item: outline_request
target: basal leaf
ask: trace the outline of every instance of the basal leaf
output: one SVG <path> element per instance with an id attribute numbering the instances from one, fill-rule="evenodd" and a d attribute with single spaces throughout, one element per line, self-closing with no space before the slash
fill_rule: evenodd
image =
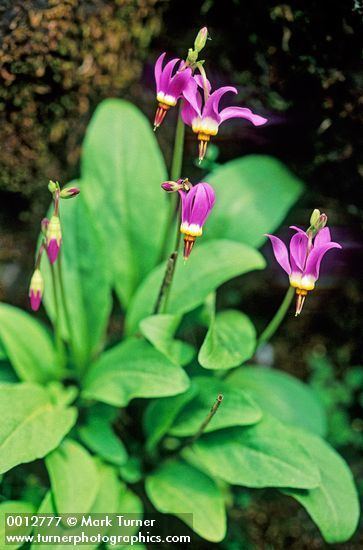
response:
<path id="1" fill-rule="evenodd" d="M 190 345 L 180 340 L 174 339 L 174 335 L 180 323 L 180 315 L 164 314 L 160 315 L 153 315 L 142 320 L 140 324 L 140 330 L 145 337 L 160 351 L 166 355 L 173 362 L 178 365 L 183 365 L 187 364 L 193 359 L 195 352 L 194 348 Z"/>
<path id="2" fill-rule="evenodd" d="M 243 426 L 257 423 L 262 417 L 262 412 L 256 403 L 244 392 L 240 389 L 229 386 L 222 380 L 217 378 L 206 376 L 192 378 L 197 388 L 197 392 L 195 396 L 179 413 L 175 419 L 169 431 L 170 434 L 179 437 L 191 436 L 196 433 L 208 414 L 218 395 L 223 394 L 223 400 L 217 412 L 207 426 L 205 430 L 205 433 L 233 426 Z"/>
<path id="3" fill-rule="evenodd" d="M 190 450 L 186 450 L 186 457 L 190 452 L 205 469 L 213 475 L 233 484 L 259 488 L 264 487 L 281 487 L 314 488 L 318 486 L 320 481 L 319 471 L 308 453 L 300 443 L 293 429 L 285 426 L 276 419 L 265 415 L 259 423 L 249 427 L 230 428 L 207 434 L 195 443 Z"/>
<path id="4" fill-rule="evenodd" d="M 146 491 L 149 498 L 159 512 L 176 515 L 187 524 L 198 534 L 205 539 L 212 542 L 220 542 L 224 538 L 226 531 L 226 519 L 225 508 L 221 492 L 213 479 L 185 462 L 179 460 L 164 463 L 159 469 L 146 478 Z"/>
<path id="5" fill-rule="evenodd" d="M 37 321 L 34 317 L 18 308 L 5 304 L 0 304 L 0 340 L 6 354 L 13 367 L 20 379 L 25 381 L 42 383 L 59 378 L 61 374 L 58 364 L 53 343 L 48 330 Z"/>
<path id="6" fill-rule="evenodd" d="M 88 372 L 84 382 L 83 397 L 93 399 L 116 406 L 126 406 L 131 399 L 138 397 L 160 397 L 179 394 L 186 390 L 189 385 L 189 379 L 183 370 L 177 366 L 145 340 L 135 338 L 127 340 L 104 353 Z"/>
<path id="7" fill-rule="evenodd" d="M 89 512 L 96 499 L 99 487 L 99 477 L 97 468 L 94 460 L 88 452 L 79 444 L 69 439 L 63 442 L 60 447 L 51 453 L 46 458 L 46 466 L 49 474 L 54 501 L 57 511 L 62 514 L 73 513 L 77 512 L 81 513 L 85 513 Z"/>
<path id="8" fill-rule="evenodd" d="M 197 243 L 187 263 L 178 260 L 167 309 L 174 314 L 182 314 L 192 310 L 202 303 L 209 294 L 222 284 L 230 279 L 256 269 L 261 269 L 266 265 L 263 257 L 255 250 L 248 246 L 231 241 L 221 240 L 217 240 L 204 243 Z M 126 319 L 126 329 L 129 334 L 136 332 L 140 321 L 151 314 L 154 306 L 165 271 L 165 264 L 161 264 L 151 273 L 140 286 L 130 306 Z"/>
<path id="9" fill-rule="evenodd" d="M 282 371 L 255 366 L 248 366 L 236 370 L 228 376 L 227 381 L 233 388 L 240 388 L 248 392 L 265 412 L 270 413 L 284 423 L 291 423 L 323 436 L 326 432 L 327 419 L 323 406 L 318 397 L 311 388 L 297 379 Z"/>
<path id="10" fill-rule="evenodd" d="M 166 171 L 160 150 L 149 122 L 137 108 L 128 102 L 116 99 L 109 99 L 99 105 L 89 125 L 83 147 L 82 164 L 82 178 L 85 183 L 84 193 L 93 214 L 93 223 L 97 225 L 107 246 L 113 284 L 124 305 L 128 303 L 132 294 L 140 283 L 159 261 L 168 211 L 166 194 L 160 189 L 160 185 L 166 178 Z"/>
<path id="11" fill-rule="evenodd" d="M 209 369 L 227 369 L 235 367 L 252 357 L 255 350 L 256 342 L 256 332 L 254 326 L 248 317 L 239 311 L 233 310 L 227 310 L 219 313 L 212 319 L 205 339 L 199 351 L 198 360 L 203 367 Z"/>
<path id="12" fill-rule="evenodd" d="M 258 248 L 265 240 L 264 234 L 272 231 L 281 224 L 291 206 L 296 202 L 302 191 L 303 187 L 302 182 L 281 162 L 273 157 L 262 155 L 250 155 L 231 161 L 217 168 L 205 178 L 215 189 L 217 198 L 213 213 L 208 220 L 208 230 L 205 237 L 209 239 L 222 238 L 229 239 L 244 243 Z"/>
<path id="13" fill-rule="evenodd" d="M 315 461 L 320 471 L 321 481 L 319 487 L 307 491 L 287 489 L 283 491 L 302 504 L 319 528 L 327 543 L 339 543 L 347 541 L 355 532 L 359 519 L 359 501 L 352 475 L 346 463 L 328 444 L 318 437 L 305 431 L 298 430 L 300 443 L 304 445 Z"/>
<path id="14" fill-rule="evenodd" d="M 44 456 L 58 446 L 61 441 L 75 423 L 77 414 L 75 409 L 53 403 L 51 396 L 43 387 L 29 383 L 22 383 L 18 384 L 0 384 L 0 415 L 2 419 L 0 426 L 0 473 L 5 472 L 18 464 L 30 462 Z"/>

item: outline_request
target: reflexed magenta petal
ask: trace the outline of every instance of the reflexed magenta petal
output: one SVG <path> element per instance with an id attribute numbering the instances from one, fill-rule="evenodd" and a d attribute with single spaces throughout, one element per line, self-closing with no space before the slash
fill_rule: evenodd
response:
<path id="1" fill-rule="evenodd" d="M 187 201 L 187 192 L 183 190 L 178 190 L 179 195 L 181 200 L 181 218 L 182 222 L 187 220 L 188 217 L 190 217 L 190 206 Z"/>
<path id="2" fill-rule="evenodd" d="M 331 236 L 330 231 L 328 227 L 325 227 L 319 231 L 318 232 L 314 240 L 314 247 L 319 246 L 320 246 L 329 242 L 331 242 Z"/>
<path id="3" fill-rule="evenodd" d="M 222 121 L 224 121 L 233 118 L 241 118 L 246 119 L 253 123 L 256 126 L 264 125 L 267 121 L 267 119 L 258 115 L 254 114 L 251 110 L 247 108 L 237 107 L 227 107 L 220 112 L 220 116 Z"/>
<path id="4" fill-rule="evenodd" d="M 194 76 L 194 79 L 197 84 L 200 88 L 204 89 L 204 82 L 203 78 L 201 74 L 198 74 Z M 206 81 L 208 93 L 210 93 L 211 89 L 211 85 L 209 80 L 207 78 Z"/>
<path id="5" fill-rule="evenodd" d="M 289 228 L 294 230 L 298 232 L 298 233 L 302 233 L 306 234 L 306 232 L 302 229 L 296 226 L 289 226 Z"/>
<path id="6" fill-rule="evenodd" d="M 182 197 L 182 223 L 195 224 L 201 227 L 203 226 L 213 207 L 215 202 L 215 194 L 213 188 L 208 183 L 202 182 L 192 187 L 192 189 Z"/>
<path id="7" fill-rule="evenodd" d="M 180 59 L 177 58 L 173 59 L 167 63 L 162 71 L 159 82 L 159 86 L 160 90 L 166 94 L 168 94 L 169 87 L 173 70 L 176 64 L 177 64 L 179 60 Z"/>
<path id="8" fill-rule="evenodd" d="M 190 80 L 192 79 L 192 73 L 190 67 L 174 75 L 170 82 L 167 92 L 170 95 L 176 98 L 180 98 L 183 93 L 184 89 L 186 89 Z"/>
<path id="9" fill-rule="evenodd" d="M 298 270 L 303 271 L 304 269 L 307 253 L 308 244 L 309 240 L 305 232 L 299 232 L 294 235 L 291 239 L 290 244 L 290 259 L 292 270 L 295 271 L 295 266 Z"/>
<path id="10" fill-rule="evenodd" d="M 159 92 L 160 86 L 160 79 L 162 72 L 162 65 L 166 54 L 164 51 L 158 58 L 155 64 L 154 71 L 157 92 Z"/>
<path id="11" fill-rule="evenodd" d="M 201 116 L 202 98 L 194 78 L 190 78 L 188 82 L 183 91 L 183 95 L 186 101 L 190 104 L 191 108 L 195 111 L 195 115 L 193 115 L 193 119 L 196 116 Z M 185 123 L 191 125 L 191 123 L 187 122 Z"/>
<path id="12" fill-rule="evenodd" d="M 229 92 L 233 92 L 233 93 L 237 94 L 236 88 L 230 86 L 226 86 L 218 89 L 213 92 L 209 97 L 203 109 L 203 117 L 214 117 L 218 116 L 218 120 L 220 120 L 218 108 L 219 108 L 219 103 L 223 95 Z"/>
<path id="13" fill-rule="evenodd" d="M 329 242 L 317 247 L 314 247 L 308 257 L 305 268 L 304 275 L 309 275 L 313 277 L 316 281 L 319 277 L 320 265 L 322 260 L 327 251 L 334 248 L 342 249 L 341 245 L 335 242 Z"/>
<path id="14" fill-rule="evenodd" d="M 53 264 L 57 259 L 60 248 L 56 239 L 51 239 L 47 247 L 47 254 L 50 262 Z"/>
<path id="15" fill-rule="evenodd" d="M 199 115 L 188 101 L 184 101 L 181 113 L 181 116 L 184 123 L 190 126 L 192 126 L 193 119 L 199 116 Z"/>
<path id="16" fill-rule="evenodd" d="M 266 235 L 270 240 L 273 248 L 273 252 L 277 261 L 287 274 L 290 275 L 291 273 L 291 269 L 288 254 L 287 248 L 283 241 L 274 235 L 266 234 Z"/>
<path id="17" fill-rule="evenodd" d="M 40 292 L 39 291 L 35 293 L 32 290 L 29 295 L 31 308 L 34 311 L 38 311 L 39 308 L 42 300 L 42 296 Z"/>

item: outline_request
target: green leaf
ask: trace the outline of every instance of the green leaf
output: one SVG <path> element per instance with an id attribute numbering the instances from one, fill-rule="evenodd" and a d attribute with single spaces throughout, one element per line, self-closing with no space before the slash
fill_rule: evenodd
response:
<path id="1" fill-rule="evenodd" d="M 199 363 L 205 368 L 210 369 L 229 369 L 237 366 L 249 359 L 254 353 L 256 345 L 256 332 L 254 326 L 248 317 L 239 311 L 233 310 L 225 310 L 212 317 L 208 332 L 199 352 L 198 359 Z"/>
<path id="2" fill-rule="evenodd" d="M 86 199 L 93 213 L 93 221 L 98 227 L 108 248 L 113 284 L 123 304 L 127 305 L 133 292 L 149 272 L 159 261 L 168 212 L 166 194 L 160 189 L 160 185 L 166 178 L 166 171 L 160 150 L 149 122 L 137 108 L 128 102 L 115 99 L 111 99 L 101 103 L 97 109 L 88 128 L 83 148 L 82 165 L 82 178 L 86 184 L 84 191 Z"/>
<path id="3" fill-rule="evenodd" d="M 19 464 L 30 462 L 44 456 L 58 446 L 61 441 L 75 423 L 77 414 L 75 408 L 67 408 L 53 403 L 50 395 L 43 387 L 29 383 L 22 383 L 18 384 L 0 384 L 0 415 L 2 420 L 0 424 L 0 473 L 5 472 Z"/>
<path id="4" fill-rule="evenodd" d="M 76 512 L 83 513 L 89 512 L 95 501 L 98 492 L 99 484 L 99 478 L 97 468 L 93 459 L 89 453 L 80 445 L 74 441 L 70 440 L 65 440 L 60 447 L 46 457 L 46 466 L 49 474 L 54 501 L 57 511 L 62 514 L 72 513 Z"/>
<path id="5" fill-rule="evenodd" d="M 226 519 L 225 508 L 222 495 L 214 480 L 192 466 L 182 461 L 171 461 L 165 463 L 154 473 L 147 477 L 145 486 L 148 497 L 159 512 L 176 515 L 194 530 L 199 535 L 210 542 L 220 542 L 225 537 L 226 529 Z"/>
<path id="6" fill-rule="evenodd" d="M 265 412 L 270 413 L 282 422 L 296 425 L 320 435 L 324 436 L 327 428 L 326 414 L 322 404 L 313 390 L 294 377 L 281 371 L 260 367 L 249 366 L 236 370 L 228 376 L 227 381 L 234 388 L 238 387 L 247 391 Z"/>
<path id="7" fill-rule="evenodd" d="M 7 353 L 3 344 L 0 338 L 0 361 L 5 361 L 7 358 Z"/>
<path id="8" fill-rule="evenodd" d="M 96 363 L 92 365 L 86 376 L 84 383 L 83 397 L 98 400 L 105 403 L 121 407 L 127 405 L 134 397 L 160 397 L 179 394 L 186 390 L 189 385 L 189 379 L 183 370 L 175 365 L 161 353 L 147 342 L 140 339 L 130 339 L 104 353 Z"/>
<path id="9" fill-rule="evenodd" d="M 352 475 L 345 461 L 325 442 L 315 435 L 299 430 L 298 435 L 299 439 L 314 459 L 320 471 L 321 481 L 319 487 L 307 491 L 287 489 L 282 492 L 291 496 L 301 503 L 319 528 L 327 543 L 339 543 L 347 541 L 353 534 L 357 527 L 359 519 L 359 501 Z"/>
<path id="10" fill-rule="evenodd" d="M 144 417 L 144 427 L 147 438 L 147 448 L 151 451 L 155 448 L 158 443 L 169 430 L 178 414 L 185 405 L 191 401 L 197 392 L 198 389 L 192 378 L 191 385 L 186 392 L 173 397 L 167 397 L 158 399 L 151 402 L 146 409 Z"/>
<path id="11" fill-rule="evenodd" d="M 194 348 L 190 345 L 182 341 L 173 338 L 176 331 L 180 323 L 181 319 L 180 315 L 163 314 L 148 317 L 142 320 L 140 324 L 140 331 L 159 351 L 163 353 L 173 362 L 178 365 L 186 365 L 192 360 L 195 354 Z"/>
<path id="12" fill-rule="evenodd" d="M 252 248 L 235 242 L 223 240 L 218 240 L 205 243 L 197 243 L 187 263 L 179 261 L 176 268 L 168 305 L 168 310 L 174 314 L 182 314 L 192 310 L 202 303 L 211 292 L 228 280 L 253 270 L 264 268 L 265 262 L 262 256 Z M 130 334 L 138 330 L 138 326 L 140 321 L 151 314 L 154 306 L 165 271 L 165 264 L 163 263 L 150 274 L 140 286 L 130 306 L 126 319 L 126 330 Z"/>
<path id="13" fill-rule="evenodd" d="M 189 436 L 196 433 L 207 416 L 219 394 L 223 394 L 223 399 L 216 413 L 205 429 L 205 433 L 233 426 L 241 426 L 254 424 L 262 418 L 262 412 L 255 402 L 241 390 L 232 388 L 222 380 L 212 377 L 202 376 L 193 378 L 193 382 L 197 385 L 198 391 L 194 399 L 183 408 L 175 419 L 169 433 L 174 436 L 181 437 Z"/>
<path id="14" fill-rule="evenodd" d="M 10 547 L 9 544 L 5 544 L 5 528 L 6 514 L 12 514 L 16 515 L 21 514 L 31 514 L 35 512 L 34 506 L 30 503 L 22 501 L 10 501 L 0 502 L 0 550 L 6 550 L 10 548 L 15 549 L 19 548 L 24 545 L 22 544 L 17 545 L 12 543 Z M 31 526 L 28 528 L 13 526 L 15 527 L 7 527 L 6 532 L 7 535 L 29 535 L 32 529 Z"/>
<path id="15" fill-rule="evenodd" d="M 6 304 L 0 304 L 0 340 L 8 358 L 20 379 L 25 381 L 42 383 L 54 379 L 59 378 L 60 374 L 55 353 L 54 346 L 48 331 L 36 320 L 32 316 L 17 308 Z"/>
<path id="16" fill-rule="evenodd" d="M 100 414 L 92 413 L 88 416 L 86 424 L 85 424 L 79 428 L 79 434 L 82 441 L 87 447 L 106 461 L 119 466 L 125 464 L 128 458 L 126 450 L 121 440 L 116 435 L 109 420 Z"/>
<path id="17" fill-rule="evenodd" d="M 266 487 L 316 488 L 321 480 L 318 470 L 307 451 L 299 442 L 298 437 L 292 428 L 287 427 L 272 417 L 263 416 L 263 420 L 253 426 L 242 428 L 231 428 L 207 434 L 195 443 L 190 450 L 186 449 L 186 456 L 190 453 L 211 474 L 233 484 L 259 488 Z"/>
<path id="18" fill-rule="evenodd" d="M 81 190 L 81 194 L 73 200 L 62 200 L 60 210 L 63 238 L 61 252 L 61 267 L 65 290 L 65 296 L 71 329 L 71 339 L 74 344 L 77 363 L 81 366 L 87 365 L 89 359 L 101 349 L 111 308 L 111 289 L 107 265 L 108 259 L 105 249 L 95 227 L 94 221 L 84 201 L 83 194 L 85 185 L 81 182 L 79 186 Z M 45 255 L 42 260 L 41 268 L 45 281 L 45 287 L 44 302 L 49 316 L 54 320 L 54 296 L 50 265 Z M 69 329 L 61 307 L 61 327 L 65 338 L 69 340 Z M 59 304 L 63 303 L 59 292 L 58 298 Z M 56 269 L 60 268 L 59 259 L 55 265 Z"/>
<path id="19" fill-rule="evenodd" d="M 122 491 L 121 489 L 117 511 L 121 516 L 124 512 L 126 516 L 130 516 L 133 520 L 142 519 L 143 513 L 143 504 L 139 497 L 129 490 L 124 485 Z M 140 529 L 136 526 L 122 526 L 122 535 L 131 537 L 137 533 Z M 112 549 L 121 550 L 130 548 L 130 545 L 113 545 L 107 544 L 107 548 Z M 111 536 L 120 534 L 120 526 L 115 528 L 111 528 L 109 534 Z M 147 548 L 141 544 L 137 544 L 138 550 L 142 550 Z"/>
<path id="20" fill-rule="evenodd" d="M 302 183 L 285 165 L 275 158 L 262 155 L 249 155 L 229 162 L 219 167 L 205 178 L 215 188 L 217 200 L 212 215 L 208 221 L 206 235 L 208 239 L 223 238 L 234 240 L 255 247 L 261 246 L 265 239 L 264 234 L 271 232 L 281 224 L 291 206 L 296 202 L 303 189 Z"/>

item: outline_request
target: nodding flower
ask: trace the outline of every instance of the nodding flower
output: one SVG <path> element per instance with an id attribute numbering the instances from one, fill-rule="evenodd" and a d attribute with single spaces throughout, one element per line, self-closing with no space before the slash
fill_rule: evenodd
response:
<path id="1" fill-rule="evenodd" d="M 184 91 L 188 86 L 192 78 L 192 69 L 186 65 L 184 61 L 177 58 L 170 60 L 163 68 L 163 62 L 166 54 L 165 52 L 159 56 L 156 62 L 154 71 L 156 84 L 158 107 L 155 115 L 154 124 L 155 131 L 162 123 L 168 110 L 177 104 L 178 99 L 181 98 Z M 175 73 L 173 74 L 174 68 L 179 64 Z"/>
<path id="2" fill-rule="evenodd" d="M 288 275 L 292 287 L 296 289 L 297 300 L 295 317 L 301 313 L 307 293 L 315 288 L 315 284 L 319 277 L 320 265 L 323 258 L 327 251 L 334 248 L 342 249 L 340 244 L 331 240 L 331 236 L 329 228 L 325 227 L 312 234 L 309 230 L 306 232 L 294 226 L 291 226 L 296 232 L 291 239 L 289 247 L 289 255 L 286 245 L 277 237 L 273 235 L 266 235 L 270 239 L 276 260 Z"/>
<path id="3" fill-rule="evenodd" d="M 58 215 L 53 215 L 50 219 L 47 227 L 46 236 L 46 241 L 47 253 L 50 263 L 54 263 L 57 259 L 59 252 L 61 244 L 62 238 L 62 234 L 61 229 L 60 220 Z"/>
<path id="4" fill-rule="evenodd" d="M 39 309 L 42 299 L 44 291 L 44 281 L 41 273 L 39 269 L 40 268 L 36 268 L 33 273 L 30 284 L 29 291 L 29 296 L 31 308 L 33 311 L 37 311 Z"/>
<path id="5" fill-rule="evenodd" d="M 237 94 L 236 88 L 229 86 L 225 86 L 218 89 L 211 93 L 211 87 L 209 81 L 200 75 L 192 77 L 197 85 L 189 85 L 183 93 L 184 97 L 184 105 L 182 111 L 182 118 L 185 124 L 189 125 L 197 135 L 199 143 L 199 162 L 203 160 L 211 136 L 215 136 L 218 132 L 220 125 L 228 119 L 237 118 L 241 118 L 246 119 L 256 126 L 260 126 L 267 122 L 267 119 L 254 113 L 249 108 L 235 107 L 229 107 L 219 110 L 219 103 L 224 94 L 231 92 Z M 203 88 L 204 94 L 202 95 L 198 88 Z"/>
<path id="6" fill-rule="evenodd" d="M 215 203 L 215 194 L 213 189 L 208 183 L 202 182 L 191 187 L 190 191 L 179 190 L 182 208 L 180 230 L 184 237 L 184 260 L 188 259 L 197 236 L 201 236 L 203 231 L 203 226 L 207 219 Z"/>

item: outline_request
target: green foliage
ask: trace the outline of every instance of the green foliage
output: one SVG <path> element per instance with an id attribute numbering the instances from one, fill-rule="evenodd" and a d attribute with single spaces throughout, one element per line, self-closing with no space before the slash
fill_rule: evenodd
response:
<path id="1" fill-rule="evenodd" d="M 42 326 L 39 322 L 31 317 L 20 309 L 4 304 L 0 304 L 0 339 L 3 351 L 9 359 L 19 378 L 24 381 L 44 383 L 53 379 L 59 378 L 61 374 L 58 361 L 50 335 L 46 328 Z"/>
<path id="2" fill-rule="evenodd" d="M 248 246 L 231 241 L 223 240 L 217 240 L 202 244 L 197 243 L 190 258 L 186 264 L 178 263 L 173 282 L 173 289 L 167 309 L 175 314 L 182 314 L 192 310 L 202 303 L 209 294 L 226 281 L 232 278 L 257 269 L 262 269 L 265 265 L 263 257 L 255 250 Z M 154 306 L 165 269 L 165 263 L 155 269 L 143 282 L 136 293 L 127 313 L 126 322 L 126 328 L 129 334 L 137 332 L 139 322 L 144 318 L 150 315 Z"/>
<path id="3" fill-rule="evenodd" d="M 30 383 L 22 383 L 18 384 L 0 384 L 0 410 L 2 421 L 0 425 L 0 473 L 5 472 L 19 464 L 33 461 L 44 456 L 58 446 L 62 439 L 69 431 L 76 421 L 76 410 L 52 402 L 51 396 L 43 387 Z"/>
<path id="4" fill-rule="evenodd" d="M 318 437 L 309 433 L 301 431 L 299 435 L 300 442 L 304 445 L 319 468 L 321 481 L 318 487 L 307 491 L 285 490 L 284 492 L 293 497 L 302 504 L 319 528 L 325 540 L 329 543 L 335 543 L 344 542 L 352 536 L 356 529 L 359 519 L 359 502 L 357 493 L 351 473 L 346 463 L 331 447 Z"/>
<path id="5" fill-rule="evenodd" d="M 135 290 L 140 283 L 159 260 L 167 216 L 167 197 L 160 190 L 160 183 L 166 179 L 166 172 L 163 160 L 154 135 L 146 118 L 130 103 L 119 100 L 109 100 L 102 103 L 96 111 L 86 134 L 82 159 L 82 178 L 85 182 L 84 195 L 93 213 L 93 221 L 97 224 L 108 249 L 113 284 L 122 302 L 126 306 Z M 102 217 L 98 214 L 102 204 Z"/>
<path id="6" fill-rule="evenodd" d="M 317 467 L 306 450 L 300 443 L 296 433 L 293 429 L 287 427 L 272 417 L 264 415 L 262 420 L 253 426 L 233 428 L 207 434 L 194 444 L 187 454 L 208 472 L 225 481 L 232 484 L 258 488 L 265 487 L 281 487 L 314 488 L 319 485 L 320 477 Z"/>
<path id="7" fill-rule="evenodd" d="M 310 387 L 288 374 L 277 370 L 260 367 L 243 367 L 231 373 L 227 382 L 234 388 L 240 388 L 249 393 L 264 411 L 273 415 L 282 422 L 291 424 L 309 430 L 318 435 L 324 436 L 326 432 L 326 414 L 321 402 L 316 394 Z"/>
<path id="8" fill-rule="evenodd" d="M 173 363 L 147 342 L 141 339 L 131 338 L 104 353 L 98 361 L 92 365 L 84 381 L 83 397 L 100 401 L 115 406 L 126 406 L 130 400 L 136 397 L 160 397 L 177 394 L 187 390 L 190 381 L 184 371 Z"/>
<path id="9" fill-rule="evenodd" d="M 229 369 L 239 365 L 251 358 L 255 350 L 256 344 L 256 332 L 252 323 L 248 317 L 238 311 L 232 310 L 227 310 L 221 312 L 216 315 L 213 314 L 206 337 L 200 349 L 198 357 L 199 362 L 204 368 L 211 369 Z"/>
<path id="10" fill-rule="evenodd" d="M 222 494 L 216 483 L 208 476 L 202 472 L 182 461 L 171 461 L 165 463 L 151 475 L 146 478 L 146 488 L 147 494 L 156 509 L 163 513 L 173 514 L 192 527 L 193 530 L 208 541 L 219 542 L 224 538 L 226 529 L 225 509 Z"/>
<path id="11" fill-rule="evenodd" d="M 5 538 L 6 514 L 31 514 L 35 512 L 35 508 L 31 503 L 19 500 L 15 500 L 11 501 L 5 501 L 0 503 L 0 550 L 6 550 L 10 546 L 5 543 Z M 18 534 L 19 530 L 18 526 L 11 527 L 7 526 L 6 529 L 6 534 L 9 535 L 13 534 L 14 535 Z M 27 529 L 23 527 L 20 533 L 25 535 L 30 534 L 31 526 Z M 17 545 L 13 544 L 15 545 L 10 545 L 15 549 L 19 548 L 23 545 Z"/>
<path id="12" fill-rule="evenodd" d="M 206 176 L 206 181 L 215 187 L 217 198 L 215 207 L 208 223 L 206 234 L 207 239 L 224 238 L 247 244 L 258 248 L 265 240 L 264 234 L 272 231 L 281 224 L 287 212 L 296 201 L 301 193 L 303 188 L 302 182 L 283 164 L 275 158 L 262 155 L 251 155 L 228 162 L 217 168 L 210 174 Z"/>
<path id="13" fill-rule="evenodd" d="M 51 483 L 51 487 L 55 505 L 58 512 L 63 514 L 81 511 L 85 513 L 89 512 L 96 498 L 98 490 L 99 482 L 97 469 L 94 461 L 87 451 L 80 445 L 74 441 L 70 440 L 65 440 L 58 448 L 46 457 L 46 464 Z"/>
<path id="14" fill-rule="evenodd" d="M 223 400 L 218 413 L 212 419 L 204 431 L 206 433 L 228 427 L 235 426 L 243 426 L 257 423 L 262 417 L 262 413 L 260 409 L 254 401 L 240 389 L 235 389 L 222 380 L 212 377 L 203 376 L 199 377 L 194 377 L 193 380 L 197 388 L 196 394 L 183 408 L 177 415 L 169 432 L 172 435 L 179 437 L 190 436 L 197 432 L 206 416 L 206 410 L 208 412 L 219 394 L 223 394 Z"/>

